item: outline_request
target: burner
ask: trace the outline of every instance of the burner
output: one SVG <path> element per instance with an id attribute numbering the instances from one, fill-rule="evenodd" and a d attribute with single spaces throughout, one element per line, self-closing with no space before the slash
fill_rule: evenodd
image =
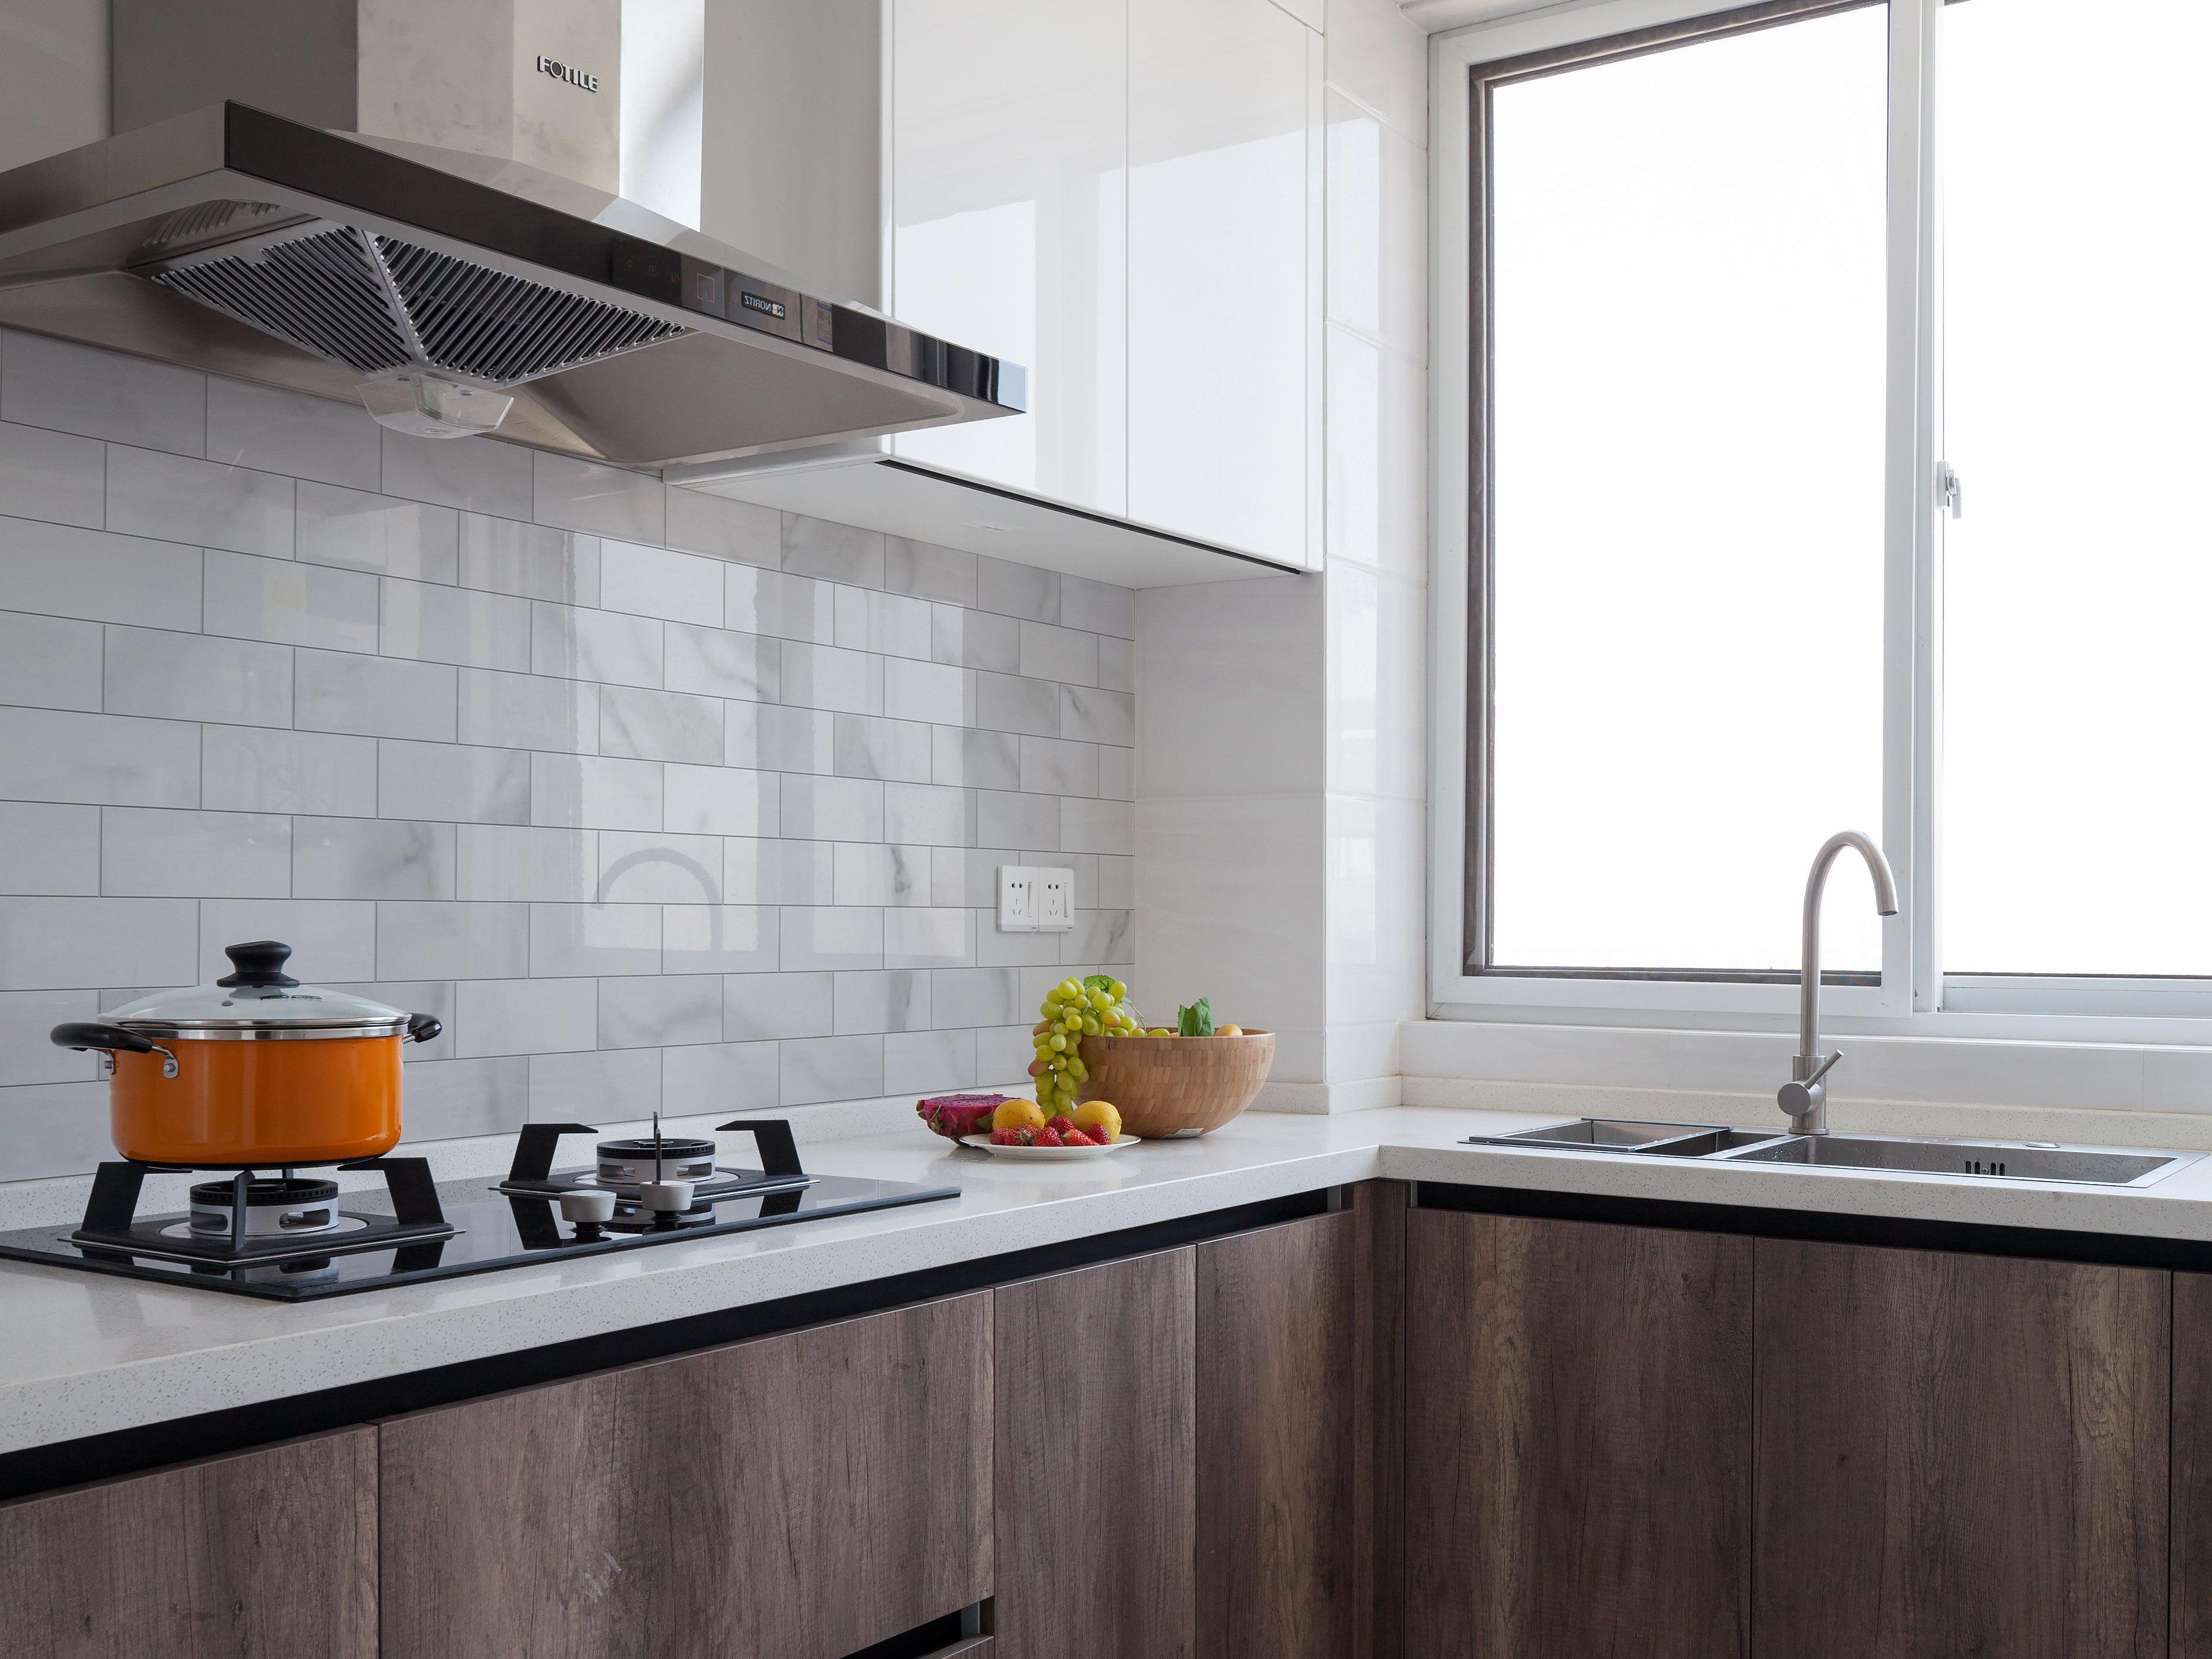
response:
<path id="1" fill-rule="evenodd" d="M 337 1205 L 338 1186 L 333 1180 L 286 1176 L 279 1178 L 252 1178 L 245 1182 L 246 1208 L 244 1226 L 237 1231 L 245 1238 L 256 1239 L 327 1232 L 337 1228 L 341 1220 Z M 234 1210 L 238 1182 L 227 1181 L 198 1183 L 191 1188 L 190 1234 L 231 1237 L 234 1233 Z"/>
<path id="2" fill-rule="evenodd" d="M 599 1142 L 596 1184 L 631 1197 L 644 1182 L 661 1180 L 709 1181 L 715 1173 L 716 1145 L 711 1139 L 670 1137 L 659 1140 L 643 1137 Z M 656 1173 L 656 1149 L 659 1169 L 664 1173 Z"/>

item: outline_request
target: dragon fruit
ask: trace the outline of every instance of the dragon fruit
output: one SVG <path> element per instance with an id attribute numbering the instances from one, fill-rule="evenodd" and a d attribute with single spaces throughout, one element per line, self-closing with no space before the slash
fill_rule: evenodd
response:
<path id="1" fill-rule="evenodd" d="M 1010 1097 L 990 1093 L 961 1093 L 924 1098 L 918 1102 L 917 1113 L 927 1127 L 939 1134 L 956 1140 L 967 1134 L 988 1134 L 996 1109 Z"/>

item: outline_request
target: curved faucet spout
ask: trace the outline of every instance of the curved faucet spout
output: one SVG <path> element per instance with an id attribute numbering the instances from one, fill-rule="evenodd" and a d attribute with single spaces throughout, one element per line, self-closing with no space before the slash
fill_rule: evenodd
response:
<path id="1" fill-rule="evenodd" d="M 1820 1054 L 1819 1044 L 1820 926 L 1826 880 L 1835 860 L 1846 848 L 1856 851 L 1865 861 L 1874 884 L 1877 913 L 1885 917 L 1895 915 L 1899 908 L 1893 875 L 1881 851 L 1868 836 L 1852 830 L 1832 836 L 1817 854 L 1808 878 L 1803 907 L 1799 1052 L 1793 1062 L 1793 1080 L 1781 1090 L 1777 1101 L 1798 1133 L 1826 1133 L 1824 1075 L 1841 1055 Z"/>

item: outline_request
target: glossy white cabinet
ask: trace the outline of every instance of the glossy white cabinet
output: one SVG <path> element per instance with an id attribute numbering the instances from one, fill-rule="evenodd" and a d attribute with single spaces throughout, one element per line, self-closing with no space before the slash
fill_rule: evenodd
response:
<path id="1" fill-rule="evenodd" d="M 1139 520 L 1293 562 L 1307 562 L 1309 535 L 1317 538 L 1318 336 L 1321 38 L 1270 0 L 1129 0 L 1129 515 Z"/>
<path id="2" fill-rule="evenodd" d="M 1127 257 L 1126 12 L 1121 0 L 897 0 L 892 9 L 893 314 L 909 325 L 1025 365 L 1030 376 L 1028 416 L 900 435 L 897 454 L 1119 517 L 1127 513 Z"/>
<path id="3" fill-rule="evenodd" d="M 1322 36 L 1272 0 L 894 0 L 890 7 L 890 311 L 904 323 L 1019 362 L 1030 370 L 1030 415 L 897 437 L 899 457 L 1292 564 L 1320 564 L 1322 469 Z"/>

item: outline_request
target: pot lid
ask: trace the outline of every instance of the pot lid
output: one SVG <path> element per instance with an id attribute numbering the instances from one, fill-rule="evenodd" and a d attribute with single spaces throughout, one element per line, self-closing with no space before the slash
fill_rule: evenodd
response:
<path id="1" fill-rule="evenodd" d="M 161 992 L 115 1010 L 103 1017 L 118 1024 L 207 1028 L 286 1026 L 404 1029 L 409 1017 L 403 1012 L 350 994 L 303 984 L 283 970 L 292 948 L 280 942 L 264 940 L 225 946 L 234 971 L 208 986 Z"/>

